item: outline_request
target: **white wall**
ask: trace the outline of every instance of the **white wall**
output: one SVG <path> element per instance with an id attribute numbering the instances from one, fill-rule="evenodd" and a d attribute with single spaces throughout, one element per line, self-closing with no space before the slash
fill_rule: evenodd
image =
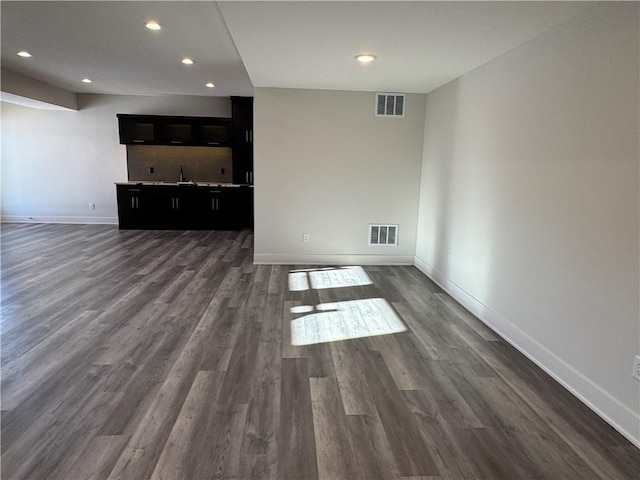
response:
<path id="1" fill-rule="evenodd" d="M 375 93 L 335 91 L 256 88 L 254 101 L 255 257 L 256 263 L 304 263 L 311 264 L 340 263 L 412 263 L 415 250 L 415 238 L 424 124 L 424 95 L 407 95 L 406 118 L 375 118 L 374 113 Z M 399 245 L 395 247 L 367 247 L 369 223 L 399 224 Z M 310 243 L 302 243 L 302 233 L 310 233 Z"/>
<path id="2" fill-rule="evenodd" d="M 2 177 L 1 209 L 3 221 L 30 221 L 96 223 L 117 223 L 117 208 L 114 182 L 127 181 L 126 147 L 119 144 L 117 113 L 210 116 L 230 117 L 230 102 L 228 98 L 206 97 L 155 97 L 100 95 L 78 95 L 78 111 L 41 110 L 7 103 L 1 103 Z M 88 203 L 96 203 L 96 210 L 89 210 Z"/>
<path id="3" fill-rule="evenodd" d="M 630 377 L 634 355 L 640 354 L 639 269 L 639 12 L 637 2 L 602 4 L 428 95 L 416 257 L 416 265 L 454 294 L 467 307 L 507 337 L 628 436 L 640 445 L 640 384 Z"/>

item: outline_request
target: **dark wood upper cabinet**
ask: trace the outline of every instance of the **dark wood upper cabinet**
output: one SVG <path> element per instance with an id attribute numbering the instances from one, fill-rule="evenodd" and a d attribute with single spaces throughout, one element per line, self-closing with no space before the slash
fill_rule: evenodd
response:
<path id="1" fill-rule="evenodd" d="M 157 144 L 158 133 L 157 120 L 153 117 L 148 116 L 126 115 L 118 114 L 120 142 L 122 144 Z"/>
<path id="2" fill-rule="evenodd" d="M 231 118 L 205 117 L 163 116 L 118 114 L 120 140 L 120 144 L 139 144 L 185 146 L 231 146 Z"/>
<path id="3" fill-rule="evenodd" d="M 158 119 L 159 131 L 158 144 L 165 145 L 194 145 L 192 129 L 192 122 L 188 119 L 180 120 Z"/>
<path id="4" fill-rule="evenodd" d="M 196 141 L 198 145 L 209 146 L 231 146 L 231 127 L 232 123 L 231 119 L 219 118 L 200 118 L 192 124 L 195 141 Z"/>

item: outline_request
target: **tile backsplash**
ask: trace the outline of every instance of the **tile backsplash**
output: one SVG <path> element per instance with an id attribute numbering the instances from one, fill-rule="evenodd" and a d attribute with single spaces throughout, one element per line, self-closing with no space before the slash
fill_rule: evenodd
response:
<path id="1" fill-rule="evenodd" d="M 127 164 L 129 181 L 162 182 L 173 182 L 179 180 L 180 165 L 182 165 L 186 181 L 221 183 L 232 183 L 232 149 L 227 147 L 203 147 L 136 145 L 127 145 Z M 152 168 L 154 173 L 149 173 Z"/>

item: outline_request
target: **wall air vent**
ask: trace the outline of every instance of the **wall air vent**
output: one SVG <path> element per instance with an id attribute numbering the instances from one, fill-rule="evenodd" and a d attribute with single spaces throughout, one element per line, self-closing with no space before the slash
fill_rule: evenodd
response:
<path id="1" fill-rule="evenodd" d="M 373 224 L 369 226 L 369 246 L 397 246 L 398 242 L 398 225 L 385 225 Z"/>
<path id="2" fill-rule="evenodd" d="M 391 93 L 376 93 L 376 117 L 388 117 L 403 118 L 405 115 L 405 102 L 406 96 L 405 94 Z"/>

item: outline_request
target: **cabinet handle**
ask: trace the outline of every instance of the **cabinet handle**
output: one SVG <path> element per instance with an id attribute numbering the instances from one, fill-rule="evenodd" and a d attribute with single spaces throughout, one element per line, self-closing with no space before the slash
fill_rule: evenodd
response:
<path id="1" fill-rule="evenodd" d="M 249 183 L 249 173 L 247 172 L 245 172 L 245 183 Z"/>
<path id="2" fill-rule="evenodd" d="M 175 200 L 176 204 L 176 210 L 179 210 L 179 200 L 178 196 Z"/>
<path id="3" fill-rule="evenodd" d="M 139 197 L 137 197 L 135 198 L 136 202 L 136 209 L 140 208 L 139 207 Z"/>
<path id="4" fill-rule="evenodd" d="M 208 142 L 208 145 L 218 145 L 221 143 L 219 142 Z"/>
<path id="5" fill-rule="evenodd" d="M 211 208 L 212 210 L 216 210 L 215 205 L 215 200 L 213 197 L 211 200 Z"/>
<path id="6" fill-rule="evenodd" d="M 219 199 L 216 199 L 216 211 L 220 210 L 219 209 Z"/>
<path id="7" fill-rule="evenodd" d="M 180 141 L 170 141 L 171 144 L 181 144 L 184 142 Z"/>
<path id="8" fill-rule="evenodd" d="M 249 172 L 249 183 L 252 184 L 253 184 L 253 172 Z"/>
<path id="9" fill-rule="evenodd" d="M 253 141 L 253 132 L 251 129 L 249 132 L 249 140 L 251 144 Z"/>
<path id="10" fill-rule="evenodd" d="M 144 140 L 139 139 L 135 139 L 134 138 L 133 143 L 143 143 L 146 141 Z"/>
<path id="11" fill-rule="evenodd" d="M 172 210 L 175 210 L 175 198 L 173 197 L 171 197 L 171 206 Z"/>
<path id="12" fill-rule="evenodd" d="M 135 197 L 132 196 L 131 199 L 131 208 L 134 209 L 135 209 Z"/>
<path id="13" fill-rule="evenodd" d="M 249 131 L 247 130 L 245 130 L 245 140 L 247 144 L 249 141 Z"/>

